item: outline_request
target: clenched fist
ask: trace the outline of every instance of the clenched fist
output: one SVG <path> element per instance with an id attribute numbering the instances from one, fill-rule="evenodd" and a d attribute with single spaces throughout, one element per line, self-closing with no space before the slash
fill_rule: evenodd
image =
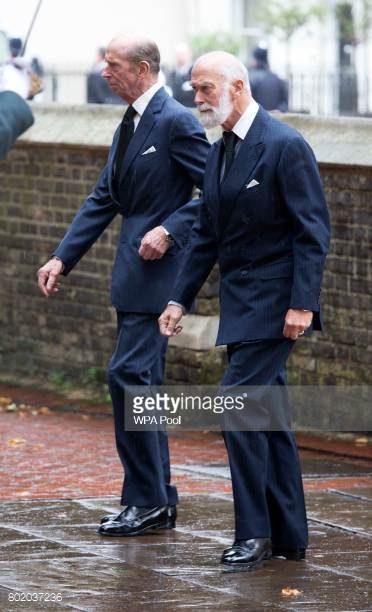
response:
<path id="1" fill-rule="evenodd" d="M 163 226 L 158 226 L 145 234 L 141 241 L 141 244 L 139 250 L 139 255 L 145 260 L 153 260 L 160 259 L 169 248 L 170 244 L 167 238 L 167 235 Z"/>
<path id="2" fill-rule="evenodd" d="M 63 270 L 64 266 L 62 261 L 56 258 L 51 258 L 47 263 L 38 270 L 37 274 L 38 282 L 38 286 L 42 294 L 46 297 L 48 297 L 59 290 L 59 282 L 58 280 L 59 276 Z"/>
<path id="3" fill-rule="evenodd" d="M 302 336 L 306 330 L 311 324 L 313 316 L 313 312 L 296 309 L 288 309 L 285 319 L 285 323 L 283 331 L 284 336 L 293 340 L 297 340 L 299 336 Z"/>
<path id="4" fill-rule="evenodd" d="M 165 336 L 174 336 L 179 334 L 182 330 L 182 326 L 179 324 L 183 316 L 183 312 L 181 307 L 173 304 L 169 304 L 158 319 L 160 331 L 161 334 Z"/>

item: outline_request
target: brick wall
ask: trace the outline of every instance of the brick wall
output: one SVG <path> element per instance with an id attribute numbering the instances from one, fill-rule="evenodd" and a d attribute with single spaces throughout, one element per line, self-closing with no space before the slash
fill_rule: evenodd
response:
<path id="1" fill-rule="evenodd" d="M 36 127 L 12 150 L 6 161 L 0 163 L 0 379 L 26 382 L 31 378 L 46 383 L 66 384 L 70 379 L 88 384 L 103 379 L 106 365 L 113 348 L 115 335 L 115 316 L 109 305 L 110 274 L 115 251 L 119 218 L 111 226 L 68 278 L 64 280 L 59 295 L 47 300 L 38 295 L 35 275 L 37 268 L 46 260 L 86 195 L 91 189 L 105 161 L 108 143 L 118 116 L 118 110 L 107 110 L 112 122 L 105 125 L 105 133 L 100 135 L 95 126 L 94 143 L 90 129 L 92 122 L 88 111 L 79 110 L 70 129 L 66 123 L 66 113 L 54 108 L 53 113 L 62 116 L 52 121 L 48 109 L 38 111 Z M 355 153 L 353 165 L 349 162 L 344 130 L 344 165 L 325 152 L 322 143 L 312 143 L 319 159 L 331 215 L 333 232 L 332 251 L 328 259 L 323 292 L 326 332 L 299 341 L 290 363 L 290 379 L 296 383 L 371 382 L 371 262 L 372 163 L 365 163 L 362 152 Z M 219 379 L 225 363 L 224 350 L 210 348 L 211 344 L 195 349 L 182 342 L 168 349 L 167 381 L 213 382 Z M 196 314 L 205 317 L 217 315 L 218 274 L 214 270 L 196 301 Z M 313 124 L 306 124 L 301 130 L 311 141 L 314 133 Z M 352 130 L 360 126 L 355 119 Z"/>
<path id="2" fill-rule="evenodd" d="M 1 262 L 0 309 L 0 372 L 16 376 L 41 377 L 58 381 L 73 375 L 83 380 L 90 368 L 104 369 L 113 345 L 115 334 L 114 315 L 109 305 L 110 276 L 117 235 L 117 222 L 104 234 L 68 280 L 64 282 L 57 298 L 45 300 L 37 293 L 35 271 L 45 262 L 60 239 L 86 194 L 90 191 L 105 161 L 106 153 L 55 147 L 16 147 L 5 162 L 0 163 L 0 258 Z"/>

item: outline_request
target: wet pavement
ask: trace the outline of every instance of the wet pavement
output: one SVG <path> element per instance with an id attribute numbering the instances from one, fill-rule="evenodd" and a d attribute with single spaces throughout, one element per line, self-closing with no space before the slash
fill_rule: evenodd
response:
<path id="1" fill-rule="evenodd" d="M 159 611 L 188 609 L 203 610 L 284 610 L 329 611 L 372 610 L 369 592 L 372 579 L 371 561 L 371 541 L 372 465 L 367 456 L 352 458 L 352 448 L 348 457 L 317 452 L 307 449 L 301 452 L 309 517 L 310 545 L 306 562 L 291 562 L 280 559 L 270 560 L 253 572 L 229 574 L 218 563 L 223 548 L 233 540 L 233 511 L 229 475 L 223 443 L 217 435 L 198 433 L 172 435 L 170 440 L 174 480 L 180 492 L 179 517 L 175 530 L 133 538 L 103 538 L 96 533 L 97 522 L 102 515 L 118 509 L 117 499 L 121 486 L 121 468 L 115 453 L 111 417 L 26 408 L 0 412 L 1 459 L 0 574 L 0 611 L 62 609 L 109 611 L 123 610 L 133 612 L 154 607 Z"/>

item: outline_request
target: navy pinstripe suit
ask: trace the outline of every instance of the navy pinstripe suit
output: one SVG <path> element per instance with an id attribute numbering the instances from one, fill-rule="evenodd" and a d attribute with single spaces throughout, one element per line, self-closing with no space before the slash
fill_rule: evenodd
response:
<path id="1" fill-rule="evenodd" d="M 188 308 L 217 260 L 220 271 L 220 321 L 217 344 L 227 344 L 229 361 L 222 383 L 231 386 L 241 385 L 286 386 L 286 361 L 295 342 L 283 336 L 284 319 L 289 308 L 311 310 L 314 314 L 311 329 L 321 330 L 320 290 L 325 259 L 329 244 L 329 218 L 315 157 L 310 147 L 298 132 L 272 117 L 260 107 L 251 127 L 241 145 L 228 174 L 220 186 L 219 175 L 222 141 L 214 143 L 208 156 L 199 218 L 194 227 L 189 246 L 172 294 L 172 299 Z M 265 431 L 261 431 L 223 431 L 230 462 L 236 518 L 236 538 L 241 539 L 272 537 L 272 545 L 305 548 L 307 544 L 307 527 L 300 468 L 293 434 L 289 431 Z M 280 396 L 285 405 L 270 407 L 287 417 L 287 403 L 284 391 Z M 271 401 L 269 391 L 264 402 Z M 247 187 L 254 180 L 253 187 Z"/>

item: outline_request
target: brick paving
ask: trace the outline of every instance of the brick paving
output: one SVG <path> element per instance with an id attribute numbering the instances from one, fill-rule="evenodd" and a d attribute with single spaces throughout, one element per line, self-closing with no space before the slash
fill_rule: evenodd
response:
<path id="1" fill-rule="evenodd" d="M 113 495 L 118 495 L 122 485 L 122 468 L 115 451 L 113 421 L 109 416 L 92 416 L 76 413 L 47 411 L 33 415 L 31 410 L 0 413 L 1 466 L 0 471 L 0 499 L 45 499 Z M 217 463 L 223 465 L 227 463 L 225 448 L 221 437 L 215 434 L 194 432 L 170 434 L 170 446 L 172 465 L 196 464 L 207 465 Z M 230 482 L 222 478 L 215 478 L 181 473 L 176 468 L 173 479 L 182 492 L 193 493 L 214 492 L 231 493 Z M 372 486 L 372 478 L 361 474 L 330 478 L 305 479 L 305 490 L 320 490 L 332 488 L 345 489 Z M 348 464 L 365 465 L 365 460 L 355 459 Z M 311 451 L 303 450 L 302 457 L 312 456 Z"/>
<path id="2" fill-rule="evenodd" d="M 261 568 L 249 574 L 226 575 L 218 563 L 222 548 L 233 540 L 233 514 L 230 482 L 225 449 L 220 435 L 199 432 L 177 433 L 169 435 L 174 480 L 180 492 L 179 518 L 176 529 L 165 534 L 127 539 L 98 537 L 96 528 L 100 515 L 117 509 L 122 480 L 122 468 L 116 456 L 112 418 L 96 407 L 84 407 L 84 413 L 67 411 L 63 400 L 35 392 L 13 390 L 12 397 L 17 403 L 13 411 L 3 406 L 0 415 L 0 492 L 1 506 L 0 531 L 0 611 L 62 609 L 135 612 L 151 606 L 162 612 L 190 608 L 198 610 L 280 610 L 343 611 L 371 609 L 368 591 L 371 581 L 371 535 L 370 525 L 372 474 L 369 448 L 362 436 L 358 448 L 352 443 L 318 440 L 322 453 L 316 449 L 316 441 L 299 436 L 302 459 L 310 529 L 310 546 L 305 564 L 271 559 Z M 41 591 L 61 594 L 61 602 L 40 602 L 32 605 L 10 599 Z M 296 594 L 284 595 L 287 587 L 297 589 Z M 0 403 L 6 389 L 0 387 Z M 20 400 L 30 402 L 22 407 Z"/>

